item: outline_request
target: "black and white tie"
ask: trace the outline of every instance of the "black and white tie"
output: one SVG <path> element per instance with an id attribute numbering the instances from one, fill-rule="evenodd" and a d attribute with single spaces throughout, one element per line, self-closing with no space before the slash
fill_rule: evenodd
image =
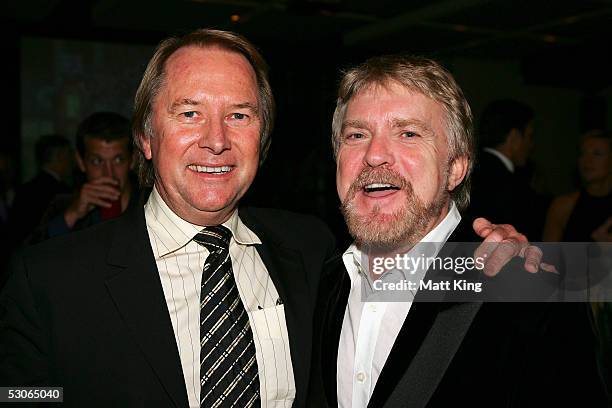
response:
<path id="1" fill-rule="evenodd" d="M 252 407 L 260 405 L 260 392 L 255 347 L 247 313 L 241 301 L 233 274 L 229 250 L 231 231 L 223 225 L 207 227 L 194 237 L 194 241 L 206 247 L 210 253 L 205 262 L 202 277 L 200 312 L 200 343 L 201 347 L 200 360 L 200 380 L 201 387 L 200 406 L 208 408 L 227 407 Z"/>

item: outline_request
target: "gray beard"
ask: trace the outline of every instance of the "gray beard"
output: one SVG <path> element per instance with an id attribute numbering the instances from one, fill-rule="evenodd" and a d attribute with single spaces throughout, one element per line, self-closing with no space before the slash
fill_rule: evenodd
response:
<path id="1" fill-rule="evenodd" d="M 379 205 L 366 215 L 357 214 L 354 203 L 355 195 L 363 181 L 359 180 L 368 178 L 360 176 L 352 185 L 347 196 L 340 206 L 350 234 L 359 248 L 368 252 L 391 252 L 398 249 L 410 248 L 420 241 L 427 233 L 431 222 L 438 218 L 443 208 L 448 204 L 449 194 L 446 189 L 447 183 L 442 188 L 431 203 L 427 205 L 414 193 L 411 183 L 402 178 L 402 189 L 407 195 L 404 206 L 396 212 L 389 214 L 383 213 Z"/>

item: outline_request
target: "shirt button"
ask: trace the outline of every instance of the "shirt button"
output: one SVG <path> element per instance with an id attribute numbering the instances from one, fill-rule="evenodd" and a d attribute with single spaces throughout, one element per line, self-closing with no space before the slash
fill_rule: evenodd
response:
<path id="1" fill-rule="evenodd" d="M 358 372 L 356 376 L 356 380 L 360 383 L 364 383 L 366 379 L 366 374 L 363 372 Z"/>
<path id="2" fill-rule="evenodd" d="M 369 304 L 368 307 L 369 311 L 375 313 L 377 310 L 377 305 L 375 304 Z"/>

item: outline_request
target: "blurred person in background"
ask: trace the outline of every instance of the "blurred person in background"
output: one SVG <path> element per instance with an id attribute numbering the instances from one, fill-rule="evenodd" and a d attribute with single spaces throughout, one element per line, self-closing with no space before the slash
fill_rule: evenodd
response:
<path id="1" fill-rule="evenodd" d="M 36 242 L 74 230 L 78 230 L 98 223 L 103 220 L 118 216 L 138 198 L 134 188 L 135 183 L 131 178 L 130 171 L 133 167 L 131 133 L 129 120 L 119 114 L 111 112 L 97 112 L 86 118 L 78 127 L 76 137 L 76 162 L 86 180 L 74 194 L 58 196 L 50 205 L 42 222 L 30 239 L 30 243 Z"/>
<path id="2" fill-rule="evenodd" d="M 0 227 L 3 231 L 7 224 L 9 214 L 14 198 L 14 166 L 12 158 L 7 152 L 0 151 Z"/>
<path id="3" fill-rule="evenodd" d="M 612 160 L 611 155 L 612 133 L 593 129 L 582 136 L 578 161 L 578 168 L 582 184 L 579 190 L 555 198 L 548 211 L 544 232 L 544 241 L 585 242 L 593 241 L 600 242 L 612 242 Z M 591 307 L 593 329 L 598 340 L 598 360 L 601 374 L 608 387 L 608 397 L 612 405 L 612 304 L 604 302 L 592 302 Z M 609 290 L 608 283 L 600 283 L 600 289 Z"/>
<path id="4" fill-rule="evenodd" d="M 535 192 L 529 187 L 529 181 L 520 175 L 520 170 L 526 165 L 533 146 L 534 120 L 534 112 L 532 108 L 521 102 L 510 99 L 495 100 L 485 107 L 480 119 L 479 128 L 479 143 L 481 150 L 478 155 L 472 178 L 471 200 L 469 210 L 470 214 L 496 220 L 498 222 L 511 224 L 535 241 L 540 240 L 546 206 L 533 205 L 539 201 Z"/>
<path id="5" fill-rule="evenodd" d="M 58 134 L 42 135 L 35 144 L 35 156 L 38 172 L 34 178 L 17 188 L 11 215 L 11 233 L 13 242 L 19 243 L 35 229 L 49 205 L 58 194 L 67 193 L 71 190 L 66 182 L 70 178 L 73 166 L 73 151 L 67 138 Z"/>
<path id="6" fill-rule="evenodd" d="M 582 182 L 581 188 L 577 191 L 555 198 L 548 211 L 544 232 L 544 241 L 555 241 L 580 242 L 597 241 L 612 242 L 612 180 L 611 133 L 598 130 L 594 130 L 583 135 L 580 145 L 580 155 L 578 159 L 578 168 Z"/>
<path id="7" fill-rule="evenodd" d="M 15 178 L 14 163 L 11 155 L 5 151 L 0 151 L 0 287 L 1 289 L 6 279 L 6 266 L 12 245 L 12 240 L 8 230 L 9 226 L 9 218 L 10 211 L 14 197 L 14 184 Z"/>

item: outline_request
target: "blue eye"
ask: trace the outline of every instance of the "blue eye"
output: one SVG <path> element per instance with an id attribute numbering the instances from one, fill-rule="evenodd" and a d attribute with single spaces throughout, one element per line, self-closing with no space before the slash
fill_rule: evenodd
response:
<path id="1" fill-rule="evenodd" d="M 183 115 L 187 118 L 194 118 L 196 114 L 196 112 L 194 111 L 187 111 L 189 112 L 184 112 Z"/>
<path id="2" fill-rule="evenodd" d="M 403 131 L 402 136 L 404 136 L 408 138 L 414 137 L 418 135 L 417 134 L 413 132 L 409 131 L 405 132 L 404 133 Z"/>
<path id="3" fill-rule="evenodd" d="M 364 137 L 364 135 L 360 133 L 351 133 L 346 136 L 346 139 L 360 139 Z"/>

